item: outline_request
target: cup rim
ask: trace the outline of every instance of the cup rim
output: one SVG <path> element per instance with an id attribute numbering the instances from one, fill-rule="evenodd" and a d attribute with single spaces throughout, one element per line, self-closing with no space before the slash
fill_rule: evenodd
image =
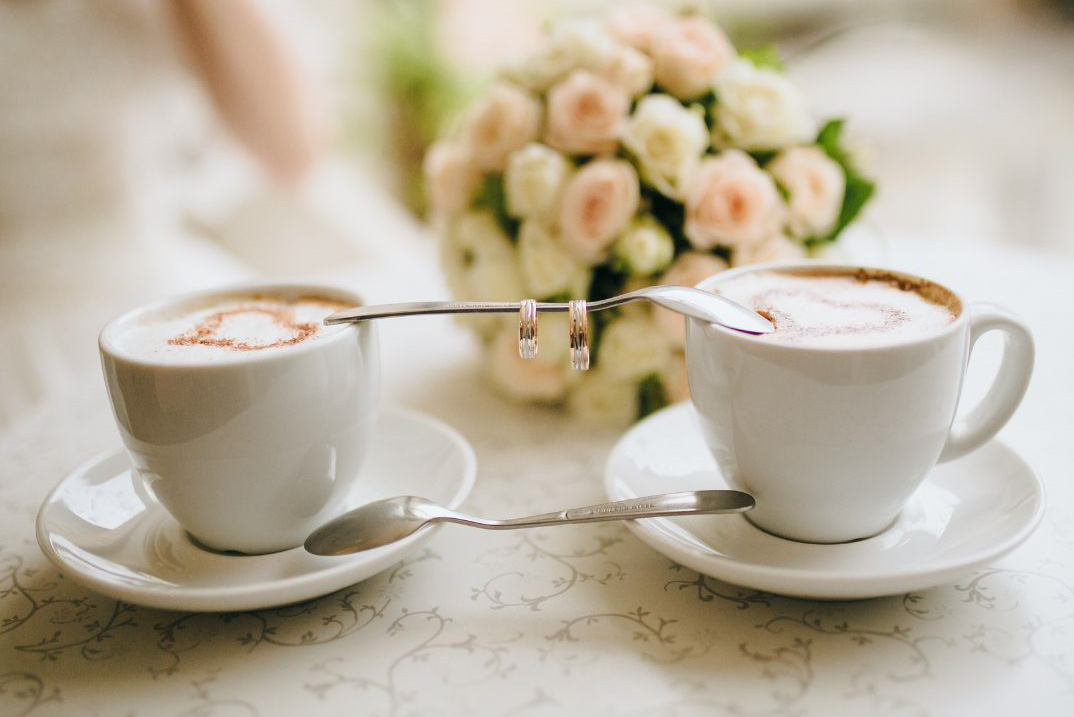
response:
<path id="1" fill-rule="evenodd" d="M 251 352 L 226 360 L 203 359 L 178 361 L 137 355 L 123 349 L 114 338 L 123 327 L 145 315 L 178 303 L 221 295 L 254 291 L 266 293 L 278 292 L 297 293 L 303 292 L 325 294 L 354 302 L 354 306 L 364 305 L 362 297 L 351 289 L 332 283 L 251 280 L 217 286 L 171 295 L 145 303 L 128 310 L 112 319 L 103 327 L 98 336 L 98 347 L 102 354 L 135 365 L 176 369 L 212 369 L 292 359 L 337 342 L 350 335 L 360 327 L 354 322 L 314 341 L 290 347 L 285 351 Z"/>
<path id="2" fill-rule="evenodd" d="M 696 284 L 695 288 L 709 290 L 718 283 L 740 275 L 759 271 L 785 269 L 828 269 L 850 272 L 856 270 L 885 273 L 906 279 L 930 283 L 948 292 L 958 300 L 960 309 L 958 316 L 951 323 L 939 330 L 918 337 L 895 340 L 879 344 L 855 346 L 827 346 L 783 343 L 764 340 L 764 335 L 754 335 L 735 330 L 716 324 L 709 324 L 713 329 L 735 339 L 751 343 L 776 351 L 834 354 L 878 352 L 927 344 L 961 331 L 968 321 L 969 307 L 960 293 L 941 283 L 913 273 L 891 268 L 858 264 L 798 260 L 767 262 L 732 268 L 709 276 Z"/>

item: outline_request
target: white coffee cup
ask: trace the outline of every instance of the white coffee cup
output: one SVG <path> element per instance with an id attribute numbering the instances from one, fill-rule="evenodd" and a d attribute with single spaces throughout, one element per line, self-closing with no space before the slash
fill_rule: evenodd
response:
<path id="1" fill-rule="evenodd" d="M 336 288 L 304 285 L 250 284 L 188 294 L 135 309 L 107 324 L 99 338 L 104 377 L 119 430 L 138 477 L 183 528 L 208 548 L 249 553 L 272 552 L 300 545 L 311 531 L 341 510 L 353 488 L 375 426 L 379 393 L 379 356 L 373 324 L 353 324 L 280 350 L 248 352 L 222 360 L 174 360 L 124 349 L 121 339 L 138 321 L 159 312 L 194 304 L 209 304 L 240 293 L 273 297 L 324 296 L 352 306 L 362 303 L 358 295 Z"/>
<path id="2" fill-rule="evenodd" d="M 756 337 L 692 319 L 687 322 L 686 349 L 690 388 L 706 442 L 730 485 L 753 493 L 758 504 L 748 517 L 756 526 L 782 537 L 809 542 L 842 542 L 875 535 L 890 525 L 935 463 L 959 457 L 987 442 L 1005 424 L 1020 403 L 1029 382 L 1034 359 L 1034 343 L 1027 327 L 1003 308 L 989 305 L 967 305 L 952 291 L 957 300 L 958 318 L 939 331 L 923 331 L 919 338 L 857 347 L 811 347 Z M 1003 359 L 996 379 L 981 403 L 959 420 L 955 418 L 971 349 L 981 334 L 996 330 L 1006 335 Z M 747 272 L 794 268 L 795 264 L 767 264 L 727 271 L 704 280 L 698 287 L 709 291 Z M 808 264 L 809 268 L 856 273 L 858 268 Z M 918 277 L 889 272 L 916 282 Z"/>

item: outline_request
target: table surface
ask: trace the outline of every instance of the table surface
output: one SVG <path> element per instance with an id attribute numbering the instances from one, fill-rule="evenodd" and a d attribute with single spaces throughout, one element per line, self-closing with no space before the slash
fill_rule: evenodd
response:
<path id="1" fill-rule="evenodd" d="M 219 715 L 330 714 L 367 715 L 830 715 L 841 714 L 944 715 L 1071 714 L 1074 698 L 1074 443 L 1072 356 L 1074 316 L 1074 260 L 1020 249 L 955 243 L 935 246 L 892 237 L 888 263 L 942 280 L 970 297 L 1009 305 L 1029 320 L 1039 344 L 1036 374 L 1022 409 L 1000 435 L 1039 471 L 1048 489 L 1048 514 L 1032 538 L 1005 559 L 932 590 L 865 601 L 817 602 L 776 596 L 728 585 L 676 565 L 613 523 L 496 534 L 448 525 L 422 550 L 395 568 L 351 587 L 301 605 L 237 614 L 171 613 L 112 601 L 70 580 L 48 563 L 35 543 L 32 521 L 50 487 L 86 457 L 119 445 L 103 391 L 95 379 L 23 417 L 0 436 L 0 715 Z M 435 317 L 382 323 L 386 401 L 423 410 L 454 425 L 472 442 L 479 460 L 478 483 L 466 508 L 496 518 L 600 501 L 603 464 L 617 433 L 573 424 L 556 411 L 508 404 L 483 385 L 477 349 L 457 323 Z M 333 278 L 354 282 L 374 301 L 435 297 L 440 290 L 430 247 L 419 242 L 399 248 L 408 261 L 339 271 Z M 988 380 L 997 349 L 986 340 L 967 385 L 971 395 Z"/>

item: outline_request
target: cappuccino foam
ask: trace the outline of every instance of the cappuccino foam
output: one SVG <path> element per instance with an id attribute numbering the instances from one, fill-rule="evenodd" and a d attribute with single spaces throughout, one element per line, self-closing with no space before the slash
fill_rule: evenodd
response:
<path id="1" fill-rule="evenodd" d="M 886 272 L 818 268 L 758 271 L 744 274 L 719 284 L 718 293 L 752 308 L 771 320 L 777 329 L 763 339 L 790 344 L 844 348 L 886 344 L 909 340 L 940 331 L 958 317 L 961 310 L 957 297 L 938 285 Z"/>
<path id="2" fill-rule="evenodd" d="M 252 294 L 234 294 L 166 308 L 143 315 L 124 330 L 118 342 L 125 352 L 146 359 L 185 362 L 214 361 L 279 351 L 316 340 L 320 337 L 340 330 L 344 325 L 327 326 L 322 323 L 326 316 L 349 307 L 347 303 L 329 297 L 317 296 L 298 296 L 293 298 Z"/>

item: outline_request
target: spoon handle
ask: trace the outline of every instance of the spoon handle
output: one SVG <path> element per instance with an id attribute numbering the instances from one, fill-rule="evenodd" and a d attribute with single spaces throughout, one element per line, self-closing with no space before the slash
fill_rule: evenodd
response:
<path id="1" fill-rule="evenodd" d="M 748 493 L 732 490 L 704 490 L 654 495 L 600 504 L 508 520 L 483 520 L 457 514 L 440 519 L 495 530 L 536 527 L 554 525 L 665 516 L 746 512 L 755 506 L 755 500 Z"/>
<path id="2" fill-rule="evenodd" d="M 351 323 L 383 318 L 424 315 L 480 313 L 511 313 L 518 312 L 521 306 L 520 302 L 433 301 L 373 305 L 357 307 L 332 314 L 323 320 L 325 324 Z M 645 298 L 644 296 L 631 293 L 587 303 L 587 309 L 593 311 L 609 308 Z M 568 312 L 568 303 L 536 302 L 536 310 L 547 312 Z"/>

